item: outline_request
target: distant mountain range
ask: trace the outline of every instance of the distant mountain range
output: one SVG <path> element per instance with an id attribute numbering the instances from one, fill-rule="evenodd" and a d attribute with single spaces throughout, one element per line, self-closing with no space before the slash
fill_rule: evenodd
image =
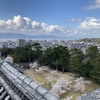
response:
<path id="1" fill-rule="evenodd" d="M 31 38 L 29 37 L 31 36 L 22 34 L 16 33 L 0 33 L 0 38 L 4 39 L 11 38 L 11 39 L 15 38 L 13 39 L 18 38 L 23 38 L 21 37 L 25 38 L 28 37 L 26 38 Z"/>
<path id="2" fill-rule="evenodd" d="M 17 33 L 0 33 L 0 39 L 17 39 L 21 38 L 28 39 L 50 39 L 61 38 L 59 37 L 58 37 L 50 35 L 33 35 L 35 36 L 23 34 Z"/>
<path id="3" fill-rule="evenodd" d="M 69 37 L 62 36 L 61 38 L 61 36 L 51 35 L 35 35 L 33 36 L 24 34 L 16 33 L 0 33 L 0 39 L 20 39 L 24 38 L 25 39 L 46 39 L 47 40 L 52 39 L 56 39 L 60 40 L 58 39 L 71 40 L 69 39 L 73 40 L 73 38 Z M 74 38 L 75 38 L 75 37 L 74 36 Z"/>

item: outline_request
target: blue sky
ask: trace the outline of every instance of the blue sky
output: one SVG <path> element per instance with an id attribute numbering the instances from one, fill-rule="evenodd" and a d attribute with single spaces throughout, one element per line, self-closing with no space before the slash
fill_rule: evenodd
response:
<path id="1" fill-rule="evenodd" d="M 87 38 L 100 37 L 100 0 L 0 0 L 0 33 L 9 33 L 17 34 L 18 33 L 25 35 L 40 36 L 45 36 L 49 38 L 49 36 L 54 37 L 52 36 L 56 37 L 56 39 L 61 37 L 61 39 L 75 38 Z M 1 34 L 0 36 L 1 38 Z"/>

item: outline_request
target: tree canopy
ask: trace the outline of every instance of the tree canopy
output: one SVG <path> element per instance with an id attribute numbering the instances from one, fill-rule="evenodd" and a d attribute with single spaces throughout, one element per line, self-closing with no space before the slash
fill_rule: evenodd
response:
<path id="1" fill-rule="evenodd" d="M 13 49 L 6 48 L 0 49 L 1 55 L 2 56 L 6 57 L 8 55 L 12 56 L 14 60 L 14 62 L 18 63 L 29 62 L 39 61 L 41 65 L 48 65 L 49 67 L 54 69 L 58 71 L 58 70 L 63 72 L 68 71 L 74 72 L 75 73 L 79 73 L 77 74 L 83 77 L 87 77 L 90 78 L 94 81 L 99 83 L 100 84 L 100 53 L 97 47 L 98 46 L 92 46 L 88 48 L 87 54 L 83 54 L 83 51 L 82 53 L 81 49 L 74 48 L 70 50 L 66 47 L 68 46 L 60 46 L 47 48 L 46 50 L 43 50 L 40 44 L 39 43 L 35 43 L 32 45 L 27 45 L 24 47 L 17 47 Z"/>

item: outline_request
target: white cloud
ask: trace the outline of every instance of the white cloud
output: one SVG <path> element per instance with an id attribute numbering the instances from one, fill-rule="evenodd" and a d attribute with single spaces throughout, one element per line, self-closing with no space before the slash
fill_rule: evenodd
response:
<path id="1" fill-rule="evenodd" d="M 5 23 L 9 26 L 13 26 L 14 24 L 15 23 L 11 20 L 9 20 Z"/>
<path id="2" fill-rule="evenodd" d="M 42 28 L 41 24 L 39 22 L 33 21 L 32 24 L 32 28 L 35 30 L 41 30 Z"/>
<path id="3" fill-rule="evenodd" d="M 18 16 L 14 16 L 14 17 L 13 21 L 16 27 L 23 28 L 21 27 L 26 26 L 26 20 L 19 15 Z"/>
<path id="4" fill-rule="evenodd" d="M 47 26 L 47 24 L 43 22 L 44 23 L 41 23 L 42 28 L 45 29 Z"/>
<path id="5" fill-rule="evenodd" d="M 1 28 L 6 27 L 6 22 L 4 20 L 0 20 L 0 27 L 3 27 Z"/>
<path id="6" fill-rule="evenodd" d="M 80 36 L 91 37 L 100 37 L 100 19 L 97 19 L 93 17 L 88 17 L 88 19 L 87 17 L 85 21 L 84 19 L 83 23 L 82 21 L 79 26 L 76 26 L 78 27 L 74 30 L 77 30 L 77 34 L 82 35 Z"/>
<path id="7" fill-rule="evenodd" d="M 0 20 L 0 32 L 5 32 L 20 33 L 34 35 L 39 34 L 43 35 L 41 34 L 53 34 L 51 35 L 55 34 L 59 34 L 60 35 L 64 33 L 64 32 L 67 33 L 68 33 L 64 28 L 64 27 L 56 25 L 49 25 L 43 22 L 44 23 L 42 23 L 35 21 L 30 21 L 32 20 L 27 17 L 23 17 L 20 15 L 16 16 L 15 15 L 13 19 L 6 20 L 8 21 Z"/>
<path id="8" fill-rule="evenodd" d="M 62 37 L 75 37 L 90 36 L 96 36 L 96 35 L 100 36 L 99 34 L 100 32 L 100 19 L 97 19 L 93 17 L 87 18 L 83 22 L 81 21 L 78 27 L 77 25 L 76 28 L 69 27 L 65 27 L 57 25 L 47 25 L 49 24 L 42 22 L 44 23 L 36 22 L 38 21 L 33 21 L 27 17 L 23 17 L 19 15 L 18 16 L 14 16 L 14 18 L 12 19 L 6 20 L 8 21 L 2 20 L 0 20 L 0 32 L 7 33 L 19 33 L 33 35 L 51 35 L 55 36 L 54 35 Z M 77 20 L 73 18 L 72 21 L 76 21 Z"/>
<path id="9" fill-rule="evenodd" d="M 52 25 L 48 26 L 44 29 L 48 32 L 50 33 L 53 32 L 51 33 L 56 33 L 60 32 L 60 34 L 63 30 L 63 27 L 61 26 L 55 25 Z"/>
<path id="10" fill-rule="evenodd" d="M 86 7 L 86 10 L 91 10 L 96 9 L 100 9 L 100 0 L 95 0 L 92 4 Z"/>
<path id="11" fill-rule="evenodd" d="M 23 26 L 27 29 L 31 29 L 32 28 L 31 19 L 27 18 L 29 17 L 24 17 L 24 19 L 26 22 L 26 26 Z"/>
<path id="12" fill-rule="evenodd" d="M 77 27 L 79 28 L 84 29 L 100 29 L 100 19 L 97 19 L 93 17 L 89 18 L 86 18 L 86 20 L 79 24 L 81 25 Z"/>
<path id="13" fill-rule="evenodd" d="M 81 22 L 82 21 L 81 18 L 77 19 L 73 18 L 69 21 L 74 22 Z"/>

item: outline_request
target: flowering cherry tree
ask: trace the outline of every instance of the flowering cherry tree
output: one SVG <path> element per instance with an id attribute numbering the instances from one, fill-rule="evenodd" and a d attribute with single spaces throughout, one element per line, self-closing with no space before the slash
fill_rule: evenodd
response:
<path id="1" fill-rule="evenodd" d="M 29 66 L 29 67 L 33 69 L 38 67 L 39 65 L 36 60 L 34 63 L 30 63 Z"/>
<path id="2" fill-rule="evenodd" d="M 76 84 L 74 86 L 74 90 L 77 91 L 84 93 L 85 91 L 85 89 L 84 78 L 80 77 L 81 78 L 78 78 L 75 80 Z"/>
<path id="3" fill-rule="evenodd" d="M 5 59 L 5 61 L 9 61 L 12 65 L 13 63 L 13 59 L 9 54 Z"/>
<path id="4" fill-rule="evenodd" d="M 48 81 L 49 87 L 51 87 L 52 81 L 53 83 L 54 77 L 52 76 L 50 76 L 46 78 Z"/>
<path id="5" fill-rule="evenodd" d="M 43 73 L 43 69 L 41 68 L 35 68 L 35 70 L 34 70 L 36 74 L 42 74 Z"/>
<path id="6" fill-rule="evenodd" d="M 71 81 L 65 80 L 64 78 L 60 78 L 52 87 L 51 92 L 55 94 L 55 95 L 59 97 L 59 95 L 60 95 L 64 93 L 69 90 L 70 90 L 70 85 Z"/>
<path id="7" fill-rule="evenodd" d="M 83 82 L 86 84 L 90 84 L 91 86 L 92 82 L 93 81 L 87 80 Z"/>
<path id="8" fill-rule="evenodd" d="M 36 73 L 37 74 L 42 74 L 44 72 L 42 71 L 47 71 L 48 69 L 48 67 L 44 66 L 40 66 L 42 67 L 35 67 L 34 70 Z"/>
<path id="9" fill-rule="evenodd" d="M 53 70 L 55 71 L 50 71 L 52 75 L 58 77 L 58 73 L 57 70 Z"/>
<path id="10" fill-rule="evenodd" d="M 50 74 L 57 74 L 57 71 L 55 70 L 50 72 L 52 73 Z"/>
<path id="11" fill-rule="evenodd" d="M 48 66 L 42 66 L 40 67 L 44 70 L 42 71 L 48 71 L 48 69 L 49 71 Z"/>

